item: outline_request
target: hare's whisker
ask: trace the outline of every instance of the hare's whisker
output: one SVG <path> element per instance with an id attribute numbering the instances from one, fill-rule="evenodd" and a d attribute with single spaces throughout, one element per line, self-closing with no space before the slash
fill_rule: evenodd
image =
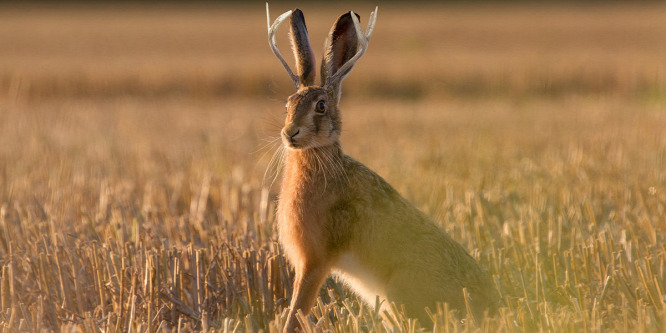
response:
<path id="1" fill-rule="evenodd" d="M 282 145 L 279 145 L 275 150 L 272 155 L 270 160 L 269 161 L 263 176 L 262 183 L 262 185 L 265 185 L 267 177 L 271 177 L 274 178 L 270 185 L 272 186 L 279 171 L 280 165 L 280 163 L 276 164 L 274 163 L 280 158 L 278 157 L 276 160 L 276 156 L 280 155 L 282 150 Z M 269 171 L 274 168 L 275 168 L 274 173 L 273 173 L 269 176 Z"/>

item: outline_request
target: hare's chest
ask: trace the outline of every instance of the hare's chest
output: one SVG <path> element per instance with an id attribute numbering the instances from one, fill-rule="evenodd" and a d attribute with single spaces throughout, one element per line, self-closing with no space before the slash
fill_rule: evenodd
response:
<path id="1" fill-rule="evenodd" d="M 306 204 L 299 200 L 281 199 L 278 206 L 278 233 L 279 241 L 288 259 L 293 265 L 297 267 L 302 264 L 316 260 L 324 256 L 327 242 L 324 225 L 327 218 L 322 212 L 322 208 L 315 204 Z"/>

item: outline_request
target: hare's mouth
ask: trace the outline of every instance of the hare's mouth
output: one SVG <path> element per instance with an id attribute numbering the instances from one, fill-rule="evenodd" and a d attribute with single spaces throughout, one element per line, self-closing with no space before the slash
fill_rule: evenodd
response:
<path id="1" fill-rule="evenodd" d="M 294 150 L 307 150 L 313 148 L 312 144 L 307 142 L 301 142 L 293 140 L 294 141 L 286 141 L 282 143 L 286 146 L 286 148 Z"/>
<path id="2" fill-rule="evenodd" d="M 286 147 L 294 149 L 297 149 L 302 147 L 302 145 L 293 138 L 283 137 L 283 143 Z"/>
<path id="3" fill-rule="evenodd" d="M 306 145 L 292 138 L 290 139 L 285 138 L 283 139 L 283 143 L 287 148 L 296 149 L 304 149 Z"/>
<path id="4" fill-rule="evenodd" d="M 298 137 L 300 138 L 291 137 L 284 135 L 282 137 L 283 144 L 288 148 L 299 150 L 306 149 L 309 147 L 309 141 L 311 141 L 306 138 L 304 138 Z"/>

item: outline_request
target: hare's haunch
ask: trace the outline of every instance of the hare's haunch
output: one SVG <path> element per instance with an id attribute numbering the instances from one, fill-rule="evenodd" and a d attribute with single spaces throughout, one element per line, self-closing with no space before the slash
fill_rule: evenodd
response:
<path id="1" fill-rule="evenodd" d="M 423 325 L 432 325 L 424 308 L 435 309 L 438 302 L 445 302 L 463 314 L 468 306 L 477 318 L 481 318 L 486 310 L 494 312 L 499 299 L 491 280 L 470 255 L 427 217 L 403 198 L 382 178 L 359 162 L 343 154 L 339 140 L 341 129 L 341 117 L 338 105 L 341 93 L 341 83 L 367 48 L 375 24 L 377 9 L 371 14 L 367 30 L 363 33 L 357 13 L 349 12 L 340 16 L 331 29 L 325 45 L 320 85 L 315 84 L 315 61 L 302 11 L 298 9 L 281 14 L 268 29 L 270 47 L 293 79 L 298 91 L 287 100 L 287 114 L 281 137 L 287 151 L 278 209 L 278 230 L 280 242 L 289 261 L 295 268 L 294 288 L 285 330 L 291 332 L 298 328 L 297 311 L 308 314 L 325 279 L 331 273 L 335 274 L 371 306 L 377 298 L 403 305 L 407 316 L 419 318 Z M 276 28 L 289 17 L 291 25 L 291 40 L 297 64 L 294 75 L 277 48 L 274 36 Z M 466 303 L 464 289 L 469 297 Z"/>

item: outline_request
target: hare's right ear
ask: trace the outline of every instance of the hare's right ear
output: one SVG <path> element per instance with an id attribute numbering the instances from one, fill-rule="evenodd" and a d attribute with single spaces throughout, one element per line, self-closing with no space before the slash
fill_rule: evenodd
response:
<path id="1" fill-rule="evenodd" d="M 268 38 L 269 45 L 274 54 L 282 64 L 297 88 L 313 84 L 315 75 L 314 56 L 309 41 L 304 19 L 302 12 L 298 8 L 294 11 L 288 11 L 282 14 L 271 24 L 270 20 L 269 5 L 266 3 Z M 290 18 L 291 24 L 291 40 L 296 59 L 298 76 L 294 74 L 289 66 L 279 51 L 275 37 L 275 33 L 281 23 L 288 18 Z"/>
<path id="2" fill-rule="evenodd" d="M 358 15 L 351 11 L 340 16 L 332 28 L 326 41 L 325 46 L 321 69 L 322 73 L 321 83 L 329 92 L 331 88 L 339 100 L 341 82 L 351 71 L 357 60 L 363 55 L 367 48 L 376 20 L 377 8 L 370 15 L 367 29 L 364 34 L 361 28 Z"/>
<path id="3" fill-rule="evenodd" d="M 316 73 L 314 53 L 311 47 L 305 22 L 303 14 L 301 10 L 297 8 L 292 12 L 290 20 L 291 22 L 291 30 L 290 30 L 292 46 L 297 65 L 296 70 L 299 78 L 300 86 L 309 86 L 314 84 L 315 76 Z"/>

